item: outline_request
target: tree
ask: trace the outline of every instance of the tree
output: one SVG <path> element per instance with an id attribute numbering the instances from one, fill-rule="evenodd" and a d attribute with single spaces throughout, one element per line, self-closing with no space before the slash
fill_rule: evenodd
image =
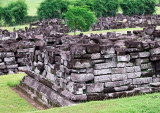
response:
<path id="1" fill-rule="evenodd" d="M 15 2 L 11 2 L 8 6 L 4 8 L 3 13 L 3 17 L 5 21 L 5 23 L 10 25 L 17 24 L 22 24 L 20 23 L 24 22 L 25 18 L 27 15 L 27 9 L 28 9 L 27 5 L 24 0 L 19 0 Z"/>
<path id="2" fill-rule="evenodd" d="M 154 13 L 155 11 L 155 4 L 156 4 L 155 0 L 123 0 L 123 1 L 120 5 L 122 9 L 124 15 L 130 15 L 128 16 L 137 15 L 150 15 Z"/>
<path id="3" fill-rule="evenodd" d="M 119 0 L 79 0 L 72 3 L 74 4 L 72 5 L 77 6 L 85 7 L 87 6 L 91 11 L 95 12 L 96 16 L 99 17 L 114 16 L 115 16 L 118 10 L 119 4 Z"/>
<path id="4" fill-rule="evenodd" d="M 63 13 L 67 12 L 68 8 L 69 2 L 65 0 L 46 0 L 41 3 L 39 8 L 38 9 L 37 13 L 40 20 L 44 19 L 53 18 L 63 18 Z"/>
<path id="5" fill-rule="evenodd" d="M 0 21 L 2 19 L 3 9 L 4 8 L 0 7 Z"/>
<path id="6" fill-rule="evenodd" d="M 97 19 L 93 12 L 89 11 L 87 8 L 79 7 L 80 6 L 73 7 L 74 6 L 70 7 L 66 14 L 65 15 L 67 20 L 67 24 L 71 29 L 72 31 L 73 29 L 75 35 L 76 30 L 84 31 L 88 31 L 93 24 L 94 23 L 98 20 Z"/>

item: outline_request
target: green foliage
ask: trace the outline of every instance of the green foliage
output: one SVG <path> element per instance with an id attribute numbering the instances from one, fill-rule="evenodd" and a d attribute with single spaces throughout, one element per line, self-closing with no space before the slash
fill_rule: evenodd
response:
<path id="1" fill-rule="evenodd" d="M 119 2 L 118 0 L 79 0 L 74 2 L 74 6 L 88 6 L 88 7 L 90 10 L 95 12 L 97 17 L 101 17 L 104 16 L 102 17 L 111 16 L 115 16 L 118 10 Z"/>
<path id="2" fill-rule="evenodd" d="M 119 5 L 119 1 L 117 0 L 104 0 L 105 2 L 104 7 L 106 7 L 106 13 L 104 13 L 104 16 L 115 16 L 118 10 Z"/>
<path id="3" fill-rule="evenodd" d="M 93 12 L 89 11 L 87 8 L 83 8 L 78 6 L 74 7 L 70 7 L 68 11 L 65 16 L 66 16 L 67 21 L 67 25 L 72 29 L 70 30 L 74 30 L 74 32 L 77 30 L 84 31 L 88 31 L 93 24 L 95 22 L 96 22 L 97 19 Z"/>
<path id="4" fill-rule="evenodd" d="M 68 7 L 69 3 L 68 1 L 64 0 L 45 0 L 45 1 L 41 3 L 39 8 L 38 9 L 37 13 L 40 20 L 44 19 L 53 18 L 63 18 L 63 13 L 67 12 Z"/>
<path id="5" fill-rule="evenodd" d="M 144 4 L 144 8 L 143 6 L 145 13 L 144 11 L 144 15 L 151 14 L 153 14 L 156 10 L 155 9 L 156 1 L 154 0 L 137 0 L 140 2 L 138 3 L 143 3 Z"/>
<path id="6" fill-rule="evenodd" d="M 3 16 L 5 23 L 11 25 L 20 24 L 25 21 L 25 17 L 27 16 L 27 7 L 26 3 L 22 0 L 19 0 L 15 2 L 11 2 L 8 6 L 4 8 L 3 12 Z"/>
<path id="7" fill-rule="evenodd" d="M 5 22 L 5 24 L 7 24 L 11 25 L 12 23 L 12 18 L 13 18 L 11 10 L 7 7 L 5 7 L 3 11 L 3 18 Z"/>
<path id="8" fill-rule="evenodd" d="M 4 8 L 0 7 L 0 21 L 2 19 L 3 9 Z"/>
<path id="9" fill-rule="evenodd" d="M 123 11 L 123 14 L 126 15 L 131 15 L 129 16 L 136 15 L 146 15 L 153 14 L 155 11 L 155 4 L 156 4 L 155 0 L 123 0 L 123 1 L 120 5 Z"/>

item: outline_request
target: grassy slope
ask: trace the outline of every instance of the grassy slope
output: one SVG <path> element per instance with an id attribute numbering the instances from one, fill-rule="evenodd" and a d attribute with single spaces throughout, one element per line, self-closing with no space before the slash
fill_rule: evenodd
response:
<path id="1" fill-rule="evenodd" d="M 9 75 L 4 76 L 0 76 L 0 113 L 20 113 L 26 111 L 33 111 L 37 110 L 33 107 L 26 101 L 20 97 L 19 96 L 19 95 L 12 91 L 12 89 L 8 86 L 16 86 L 14 85 L 19 84 L 20 80 L 24 77 L 25 74 L 21 74 L 23 73 L 19 74 Z"/>
<path id="2" fill-rule="evenodd" d="M 158 113 L 160 110 L 160 106 L 159 108 L 160 102 L 160 93 L 156 93 L 154 94 L 150 94 L 141 96 L 137 96 L 128 98 L 117 99 L 113 100 L 101 101 L 90 102 L 74 106 L 69 107 L 55 108 L 43 111 L 37 111 L 33 113 Z"/>

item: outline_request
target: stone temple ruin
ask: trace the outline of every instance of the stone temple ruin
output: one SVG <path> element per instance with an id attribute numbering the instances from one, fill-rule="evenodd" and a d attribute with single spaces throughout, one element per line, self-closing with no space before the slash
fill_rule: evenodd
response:
<path id="1" fill-rule="evenodd" d="M 0 42 L 0 75 L 22 71 L 27 74 L 17 87 L 32 98 L 48 107 L 74 105 L 80 102 L 117 98 L 120 97 L 131 96 L 144 93 L 151 93 L 160 91 L 160 30 L 156 30 L 156 26 L 150 25 L 142 30 L 137 30 L 132 32 L 128 31 L 127 34 L 122 34 L 113 32 L 109 32 L 104 35 L 91 34 L 91 36 L 87 36 L 82 34 L 75 36 L 64 34 L 65 31 L 58 32 L 57 27 L 55 30 L 52 20 L 51 20 L 40 23 L 35 23 L 30 26 L 39 26 L 37 27 L 31 27 L 11 33 L 6 30 L 0 30 L 0 37 L 11 37 L 8 39 Z"/>

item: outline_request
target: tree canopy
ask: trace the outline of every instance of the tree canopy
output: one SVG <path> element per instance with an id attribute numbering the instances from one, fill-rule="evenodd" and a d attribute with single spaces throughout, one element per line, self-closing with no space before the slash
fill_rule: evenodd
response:
<path id="1" fill-rule="evenodd" d="M 64 0 L 46 0 L 41 3 L 39 8 L 38 9 L 37 13 L 40 20 L 44 19 L 53 18 L 63 18 L 63 13 L 67 12 L 68 7 L 69 3 L 68 1 Z"/>
<path id="2" fill-rule="evenodd" d="M 93 24 L 94 23 L 98 20 L 97 19 L 93 12 L 90 11 L 86 8 L 77 6 L 75 7 L 71 6 L 73 7 L 70 7 L 65 15 L 67 20 L 67 24 L 71 29 L 72 30 L 75 32 L 77 30 L 84 31 L 88 31 Z"/>

